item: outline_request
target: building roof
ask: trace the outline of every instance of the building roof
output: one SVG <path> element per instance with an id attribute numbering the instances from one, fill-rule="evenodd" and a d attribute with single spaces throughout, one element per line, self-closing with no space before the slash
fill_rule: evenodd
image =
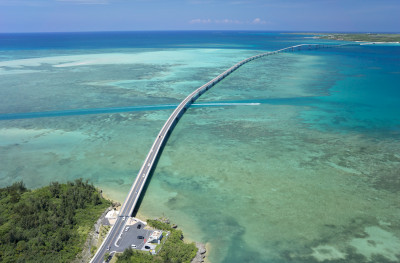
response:
<path id="1" fill-rule="evenodd" d="M 149 239 L 152 240 L 157 240 L 161 238 L 162 236 L 162 231 L 155 230 L 157 231 L 152 231 L 154 232 L 150 235 Z"/>

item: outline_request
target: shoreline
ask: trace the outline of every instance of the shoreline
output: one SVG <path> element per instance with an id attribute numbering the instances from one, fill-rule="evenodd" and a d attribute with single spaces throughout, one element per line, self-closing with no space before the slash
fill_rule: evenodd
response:
<path id="1" fill-rule="evenodd" d="M 194 243 L 198 249 L 196 256 L 192 259 L 191 263 L 210 263 L 208 256 L 209 252 L 212 248 L 210 242 L 204 243 L 186 237 L 184 234 L 184 242 L 187 243 Z M 97 189 L 100 191 L 102 198 L 103 198 L 111 202 L 112 204 L 111 208 L 113 208 L 119 211 L 122 205 L 119 201 L 114 200 L 103 188 L 98 187 Z M 135 216 L 134 218 L 136 218 L 146 223 L 148 218 L 149 219 L 152 217 L 147 216 L 142 213 L 138 212 Z M 110 209 L 110 207 L 108 207 L 105 211 L 99 218 L 95 225 L 96 226 Z"/>
<path id="2" fill-rule="evenodd" d="M 194 243 L 198 249 L 198 251 L 196 254 L 196 256 L 192 259 L 191 263 L 203 263 L 201 262 L 207 263 L 211 263 L 208 257 L 209 254 L 212 248 L 211 243 L 209 242 L 203 243 L 192 239 L 185 236 L 185 232 L 181 229 L 184 233 L 183 234 L 183 239 L 184 243 Z M 150 217 L 143 214 L 139 213 L 134 217 L 142 221 L 146 222 Z M 176 227 L 179 228 L 179 226 Z"/>
<path id="3" fill-rule="evenodd" d="M 115 200 L 108 195 L 103 189 L 99 188 L 98 188 L 100 191 L 102 197 L 107 200 L 111 202 L 112 203 L 112 207 L 116 209 L 117 210 L 119 210 L 121 206 L 121 203 L 120 202 Z"/>
<path id="4" fill-rule="evenodd" d="M 347 41 L 358 42 L 376 44 L 400 44 L 400 34 L 398 33 L 388 34 L 390 33 L 324 33 L 302 32 L 297 33 L 282 33 L 285 34 L 304 35 L 309 37 L 305 37 L 305 38 L 330 40 Z"/>

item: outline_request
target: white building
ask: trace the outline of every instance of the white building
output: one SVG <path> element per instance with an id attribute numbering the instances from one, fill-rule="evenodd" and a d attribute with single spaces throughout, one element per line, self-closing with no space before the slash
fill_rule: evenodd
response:
<path id="1" fill-rule="evenodd" d="M 160 243 L 160 239 L 161 240 L 163 236 L 162 235 L 162 231 L 156 230 L 157 231 L 153 231 L 151 235 L 150 234 L 148 242 L 151 243 Z"/>

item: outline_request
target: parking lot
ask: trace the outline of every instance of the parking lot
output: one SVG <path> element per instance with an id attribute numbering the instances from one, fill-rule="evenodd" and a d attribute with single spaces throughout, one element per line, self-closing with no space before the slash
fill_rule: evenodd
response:
<path id="1" fill-rule="evenodd" d="M 146 242 L 153 231 L 144 229 L 145 225 L 141 222 L 138 222 L 132 225 L 127 225 L 121 233 L 121 235 L 117 242 L 110 247 L 108 251 L 123 252 L 126 248 L 131 248 L 141 250 L 150 250 L 144 247 Z M 152 249 L 156 246 L 150 246 Z"/>

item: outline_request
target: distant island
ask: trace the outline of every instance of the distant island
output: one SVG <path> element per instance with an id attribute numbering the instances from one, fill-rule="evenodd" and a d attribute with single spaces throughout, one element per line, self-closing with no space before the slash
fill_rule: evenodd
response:
<path id="1" fill-rule="evenodd" d="M 400 43 L 400 34 L 366 33 L 291 33 L 289 34 L 306 35 L 314 36 L 314 38 L 323 39 L 327 39 L 347 41 L 354 41 L 371 42 L 375 42 L 380 43 L 378 42 L 391 43 Z"/>

